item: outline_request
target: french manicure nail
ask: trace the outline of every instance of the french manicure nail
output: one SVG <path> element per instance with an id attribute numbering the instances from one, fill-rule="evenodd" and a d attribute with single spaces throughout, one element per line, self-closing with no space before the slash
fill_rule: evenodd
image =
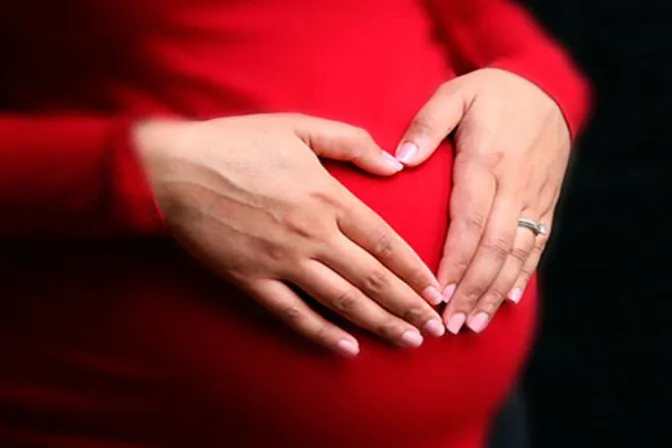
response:
<path id="1" fill-rule="evenodd" d="M 385 161 L 385 163 L 395 170 L 396 171 L 401 171 L 404 167 L 404 165 L 396 158 L 390 154 L 384 151 L 383 152 L 383 157 Z"/>
<path id="2" fill-rule="evenodd" d="M 359 348 L 358 344 L 345 339 L 338 342 L 338 347 L 340 352 L 347 357 L 353 357 L 357 356 L 359 352 Z"/>
<path id="3" fill-rule="evenodd" d="M 446 326 L 451 333 L 457 335 L 460 330 L 464 324 L 467 316 L 463 313 L 457 313 L 451 317 L 448 322 Z"/>
<path id="4" fill-rule="evenodd" d="M 395 155 L 397 159 L 404 164 L 412 162 L 415 157 L 419 151 L 419 149 L 417 145 L 411 142 L 405 142 L 397 150 Z"/>
<path id="5" fill-rule="evenodd" d="M 480 333 L 487 327 L 489 320 L 489 316 L 486 312 L 481 312 L 471 318 L 467 324 L 470 329 L 476 333 Z"/>
<path id="6" fill-rule="evenodd" d="M 514 288 L 509 294 L 509 299 L 515 303 L 519 303 L 522 298 L 523 292 L 521 288 Z"/>
<path id="7" fill-rule="evenodd" d="M 427 321 L 424 327 L 424 331 L 429 334 L 435 337 L 442 337 L 445 333 L 445 327 L 442 322 L 436 319 L 431 319 Z"/>
<path id="8" fill-rule="evenodd" d="M 450 284 L 444 289 L 443 294 L 442 300 L 446 303 L 448 303 L 452 298 L 454 294 L 456 288 L 456 284 Z"/>
<path id="9" fill-rule="evenodd" d="M 436 305 L 440 304 L 443 300 L 442 294 L 440 292 L 437 288 L 433 286 L 429 286 L 423 290 L 422 295 L 425 300 L 432 305 Z"/>
<path id="10" fill-rule="evenodd" d="M 400 339 L 402 343 L 406 346 L 411 347 L 418 347 L 423 343 L 423 338 L 419 332 L 412 330 L 404 332 Z"/>

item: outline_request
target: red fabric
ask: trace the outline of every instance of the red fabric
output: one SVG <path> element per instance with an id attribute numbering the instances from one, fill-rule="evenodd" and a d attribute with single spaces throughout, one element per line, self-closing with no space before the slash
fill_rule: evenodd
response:
<path id="1" fill-rule="evenodd" d="M 378 1 L 234 0 L 45 1 L 25 0 L 0 6 L 0 103 L 7 111 L 0 119 L 0 395 L 0 446 L 78 447 L 375 446 L 467 448 L 481 446 L 490 416 L 523 363 L 534 327 L 535 285 L 531 284 L 520 306 L 504 306 L 486 332 L 430 339 L 418 350 L 395 350 L 361 333 L 362 353 L 356 361 L 337 358 L 296 337 L 235 290 L 194 263 L 167 238 L 159 214 L 127 137 L 134 118 L 167 114 L 203 118 L 258 112 L 296 111 L 365 126 L 384 147 L 393 149 L 410 119 L 439 84 L 455 76 L 460 64 L 502 66 L 536 82 L 558 101 L 573 129 L 579 129 L 585 110 L 585 87 L 564 57 L 520 9 L 495 0 L 447 0 L 437 9 L 412 0 Z M 437 265 L 446 230 L 452 154 L 446 145 L 426 165 L 390 179 L 373 179 L 347 167 L 329 167 L 333 174 L 393 225 L 434 269 Z M 435 25 L 445 30 L 443 41 L 433 41 Z"/>

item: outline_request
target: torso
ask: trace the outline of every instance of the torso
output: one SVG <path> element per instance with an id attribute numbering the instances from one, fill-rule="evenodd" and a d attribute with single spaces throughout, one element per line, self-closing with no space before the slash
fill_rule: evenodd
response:
<path id="1" fill-rule="evenodd" d="M 343 360 L 300 340 L 226 284 L 210 275 L 167 240 L 130 239 L 104 242 L 21 242 L 13 255 L 14 275 L 3 287 L 1 305 L 12 319 L 0 329 L 0 353 L 17 362 L 0 368 L 0 413 L 7 414 L 10 440 L 33 440 L 48 446 L 172 446 L 325 446 L 478 447 L 490 416 L 523 362 L 532 330 L 535 301 L 533 284 L 519 307 L 504 306 L 485 333 L 427 339 L 420 349 L 394 349 L 361 333 L 362 353 L 356 360 Z M 431 20 L 419 1 L 400 0 L 382 3 L 374 1 L 184 0 L 99 1 L 65 0 L 48 4 L 32 0 L 0 8 L 0 29 L 10 38 L 0 54 L 14 63 L 2 66 L 0 95 L 12 109 L 30 111 L 90 111 L 141 116 L 164 114 L 202 118 L 245 113 L 291 111 L 345 121 L 368 129 L 382 146 L 392 151 L 412 116 L 440 83 L 454 76 L 441 44 L 433 40 Z M 404 237 L 433 269 L 437 266 L 447 226 L 452 154 L 447 144 L 424 166 L 391 179 L 373 179 L 349 168 L 329 167 L 333 174 L 384 218 Z M 34 11 L 52 9 L 38 17 Z"/>

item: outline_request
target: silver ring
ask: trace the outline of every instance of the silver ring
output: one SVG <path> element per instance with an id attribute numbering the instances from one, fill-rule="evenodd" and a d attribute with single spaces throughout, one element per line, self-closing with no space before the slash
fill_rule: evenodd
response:
<path id="1" fill-rule="evenodd" d="M 537 236 L 541 235 L 544 236 L 548 234 L 548 228 L 543 224 L 538 224 L 534 221 L 529 219 L 523 218 L 518 219 L 518 226 L 526 228 L 530 230 Z"/>

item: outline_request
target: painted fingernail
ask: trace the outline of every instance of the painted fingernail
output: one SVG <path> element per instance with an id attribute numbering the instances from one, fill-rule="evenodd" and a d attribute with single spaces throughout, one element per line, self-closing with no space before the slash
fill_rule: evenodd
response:
<path id="1" fill-rule="evenodd" d="M 515 288 L 510 292 L 508 296 L 511 301 L 515 303 L 519 303 L 522 298 L 523 292 L 521 288 Z"/>
<path id="2" fill-rule="evenodd" d="M 358 355 L 359 351 L 359 347 L 357 343 L 347 340 L 341 340 L 338 344 L 338 348 L 340 353 L 347 357 L 354 357 Z"/>
<path id="3" fill-rule="evenodd" d="M 444 289 L 443 294 L 442 300 L 446 303 L 449 303 L 453 296 L 456 288 L 456 284 L 450 284 Z"/>
<path id="4" fill-rule="evenodd" d="M 442 294 L 440 292 L 437 288 L 433 286 L 429 286 L 423 290 L 422 295 L 425 300 L 432 305 L 436 305 L 440 304 L 443 300 Z"/>
<path id="5" fill-rule="evenodd" d="M 400 340 L 404 346 L 411 347 L 418 347 L 423 343 L 423 338 L 419 332 L 412 330 L 410 330 L 403 333 Z"/>
<path id="6" fill-rule="evenodd" d="M 409 142 L 405 142 L 397 150 L 395 155 L 397 159 L 404 164 L 412 162 L 415 157 L 419 151 L 419 149 L 417 145 L 413 143 Z"/>
<path id="7" fill-rule="evenodd" d="M 470 329 L 476 333 L 480 333 L 487 327 L 489 320 L 489 316 L 486 312 L 481 312 L 469 319 L 468 326 Z"/>
<path id="8" fill-rule="evenodd" d="M 385 161 L 385 163 L 396 171 L 401 171 L 404 167 L 404 165 L 396 158 L 390 154 L 384 151 L 383 152 L 383 157 Z"/>
<path id="9" fill-rule="evenodd" d="M 445 327 L 442 322 L 436 319 L 431 319 L 427 321 L 423 329 L 427 333 L 435 337 L 442 337 L 445 333 Z"/>
<path id="10" fill-rule="evenodd" d="M 461 329 L 464 324 L 467 316 L 463 313 L 456 313 L 449 319 L 446 326 L 449 332 L 456 335 Z"/>

